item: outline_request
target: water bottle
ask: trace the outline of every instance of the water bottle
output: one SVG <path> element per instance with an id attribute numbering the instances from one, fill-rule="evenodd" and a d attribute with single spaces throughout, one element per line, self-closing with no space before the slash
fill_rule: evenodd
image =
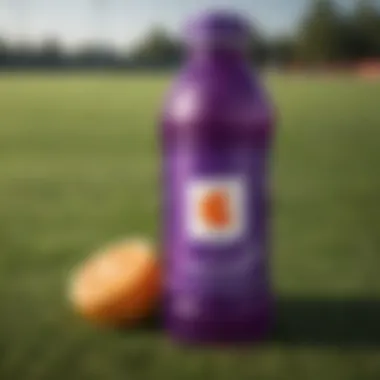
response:
<path id="1" fill-rule="evenodd" d="M 248 45 L 252 34 L 250 23 L 241 16 L 230 12 L 217 11 L 205 13 L 191 20 L 186 26 L 184 39 L 188 54 L 188 58 L 168 94 L 162 114 L 163 198 L 164 299 L 165 328 L 173 339 L 185 343 L 236 343 L 262 340 L 268 335 L 273 318 L 273 296 L 270 273 L 270 157 L 274 126 L 274 120 L 271 103 L 247 57 Z"/>

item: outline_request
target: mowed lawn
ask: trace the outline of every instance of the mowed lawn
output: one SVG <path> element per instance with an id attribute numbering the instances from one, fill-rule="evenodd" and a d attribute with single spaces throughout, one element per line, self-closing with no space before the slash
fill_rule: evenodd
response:
<path id="1" fill-rule="evenodd" d="M 168 340 L 160 328 L 143 328 L 132 331 L 100 330 L 83 321 L 73 313 L 66 299 L 67 280 L 72 267 L 101 245 L 129 234 L 143 234 L 159 239 L 159 184 L 160 163 L 157 139 L 157 114 L 170 77 L 161 75 L 67 75 L 57 76 L 2 74 L 0 78 L 0 380 L 166 379 L 265 380 L 359 380 L 380 379 L 380 83 L 345 77 L 335 78 L 271 77 L 266 81 L 278 107 L 279 124 L 272 164 L 275 196 L 273 276 L 278 295 L 277 327 L 267 343 L 244 349 L 196 349 L 182 348 Z"/>

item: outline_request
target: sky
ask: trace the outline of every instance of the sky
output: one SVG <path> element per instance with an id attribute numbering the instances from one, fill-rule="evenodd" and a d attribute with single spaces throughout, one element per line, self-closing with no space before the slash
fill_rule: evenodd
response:
<path id="1" fill-rule="evenodd" d="M 70 49 L 93 39 L 100 39 L 119 48 L 127 49 L 136 44 L 153 25 L 164 25 L 169 31 L 177 32 L 189 16 L 205 9 L 220 8 L 240 11 L 251 18 L 253 23 L 261 30 L 268 34 L 277 34 L 288 33 L 292 31 L 312 0 L 0 0 L 0 36 L 15 40 L 26 40 L 33 43 L 38 43 L 48 37 L 59 38 L 63 45 Z M 335 0 L 346 8 L 353 4 L 356 0 Z"/>

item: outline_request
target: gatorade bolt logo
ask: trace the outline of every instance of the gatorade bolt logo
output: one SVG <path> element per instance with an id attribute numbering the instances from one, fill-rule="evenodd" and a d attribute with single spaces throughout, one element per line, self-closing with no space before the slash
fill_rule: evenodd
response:
<path id="1" fill-rule="evenodd" d="M 246 211 L 246 202 L 244 182 L 241 178 L 223 178 L 221 179 L 202 179 L 191 181 L 187 189 L 187 204 L 186 217 L 187 231 L 192 240 L 214 243 L 232 241 L 241 238 L 246 224 L 244 214 Z"/>
<path id="2" fill-rule="evenodd" d="M 208 227 L 219 229 L 227 228 L 232 223 L 231 206 L 231 201 L 228 192 L 223 189 L 217 190 L 212 190 L 205 194 L 200 200 L 198 205 L 200 214 L 199 216 Z"/>

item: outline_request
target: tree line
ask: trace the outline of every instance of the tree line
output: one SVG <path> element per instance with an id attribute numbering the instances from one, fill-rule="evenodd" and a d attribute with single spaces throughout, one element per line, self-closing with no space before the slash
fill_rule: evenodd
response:
<path id="1" fill-rule="evenodd" d="M 279 66 L 300 63 L 310 65 L 327 64 L 339 62 L 357 62 L 370 59 L 380 60 L 380 6 L 373 0 L 359 0 L 352 10 L 344 12 L 333 0 L 315 0 L 311 5 L 298 26 L 291 35 L 268 38 L 260 32 L 252 36 L 248 54 L 254 63 L 261 65 L 271 64 Z M 182 56 L 183 50 L 180 41 L 161 27 L 156 27 L 151 29 L 144 40 L 125 55 L 118 51 L 96 44 L 85 46 L 74 54 L 66 54 L 57 39 L 48 39 L 38 48 L 25 44 L 15 46 L 0 38 L 0 67 L 54 67 L 58 68 L 81 67 L 162 67 L 169 67 L 177 65 Z"/>

